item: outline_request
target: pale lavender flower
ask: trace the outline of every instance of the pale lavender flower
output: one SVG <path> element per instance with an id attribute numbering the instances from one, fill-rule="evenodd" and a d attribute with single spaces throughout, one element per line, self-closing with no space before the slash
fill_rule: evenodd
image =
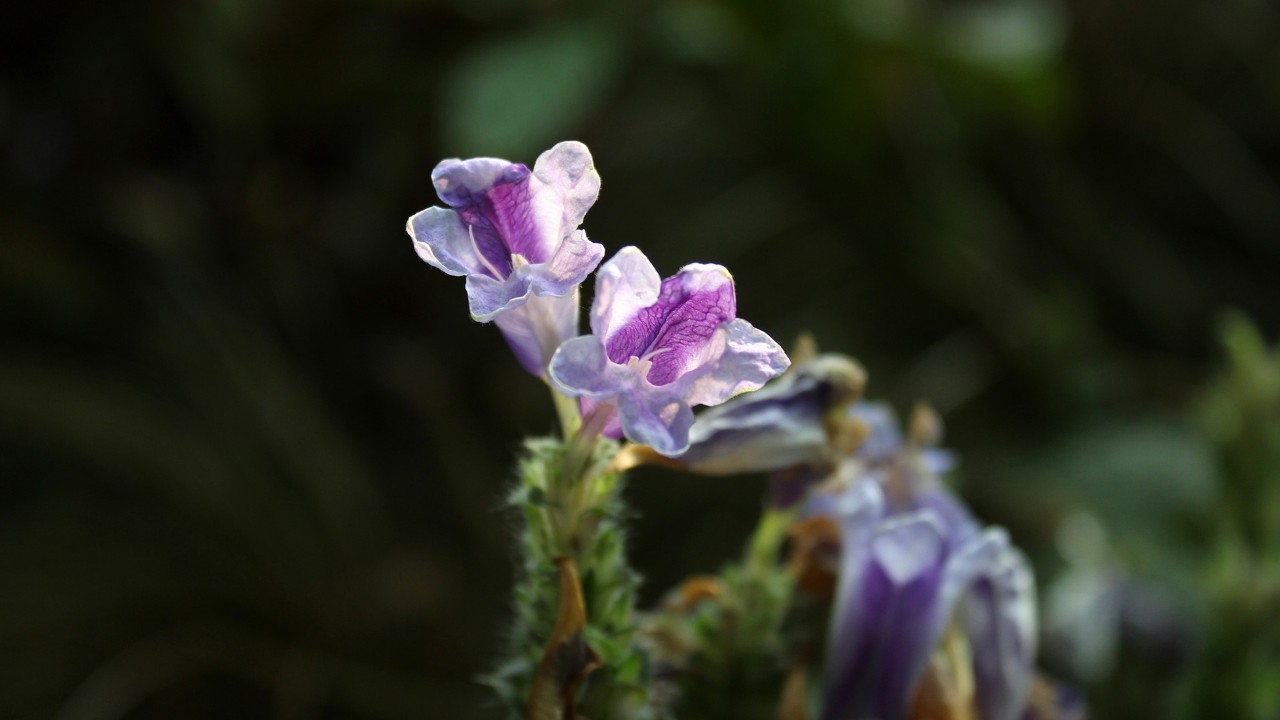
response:
<path id="1" fill-rule="evenodd" d="M 617 437 L 621 434 L 666 456 L 677 456 L 688 448 L 693 405 L 716 405 L 741 392 L 756 390 L 788 368 L 789 359 L 773 339 L 736 316 L 736 299 L 731 275 L 721 265 L 691 264 L 664 281 L 640 250 L 627 246 L 605 263 L 597 274 L 596 294 L 591 313 L 592 334 L 564 342 L 551 361 L 550 375 L 556 386 L 568 395 L 583 398 L 584 422 L 602 426 L 605 434 Z"/>
<path id="2" fill-rule="evenodd" d="M 578 287 L 603 258 L 603 246 L 589 241 L 579 225 L 599 194 L 600 180 L 587 147 L 577 142 L 562 142 L 540 156 L 531 170 L 525 165 L 492 158 L 442 160 L 431 173 L 439 198 L 450 208 L 430 207 L 409 218 L 407 230 L 421 259 L 451 275 L 464 276 L 472 317 L 479 322 L 496 321 L 523 367 L 540 376 L 559 343 L 577 334 Z"/>
<path id="3" fill-rule="evenodd" d="M 841 526 L 841 561 L 828 646 L 823 720 L 898 720 L 904 716 L 930 658 L 950 623 L 961 623 L 969 640 L 982 720 L 1013 720 L 1025 710 L 1032 675 L 1034 608 L 1029 570 L 1003 530 L 992 527 L 954 543 L 944 519 L 928 507 L 892 515 L 879 483 L 863 480 L 843 492 L 832 504 Z"/>
<path id="4" fill-rule="evenodd" d="M 1008 543 L 1006 538 L 995 555 L 980 570 L 965 598 L 965 624 L 970 647 L 981 720 L 1019 720 L 1026 710 L 1033 680 L 1036 651 L 1036 627 L 1034 579 L 1028 562 L 1019 550 Z"/>

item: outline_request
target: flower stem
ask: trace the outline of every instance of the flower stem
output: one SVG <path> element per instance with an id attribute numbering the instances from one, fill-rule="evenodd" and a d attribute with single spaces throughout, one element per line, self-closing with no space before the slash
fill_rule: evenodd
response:
<path id="1" fill-rule="evenodd" d="M 778 564 L 780 551 L 795 517 L 794 511 L 786 510 L 769 507 L 764 511 L 750 540 L 745 564 L 747 576 L 753 579 L 760 579 L 768 575 Z"/>
<path id="2" fill-rule="evenodd" d="M 598 448 L 601 435 L 613 411 L 613 404 L 603 404 L 597 406 L 584 418 L 567 444 L 560 475 L 560 486 L 557 490 L 563 511 L 562 520 L 557 528 L 562 551 L 575 554 L 588 538 L 578 538 L 582 515 L 592 504 L 597 476 L 590 469 Z"/>
<path id="3" fill-rule="evenodd" d="M 568 397 L 552 388 L 551 392 L 553 401 L 557 414 L 563 438 L 567 441 L 574 437 L 578 432 L 582 424 L 577 399 Z"/>

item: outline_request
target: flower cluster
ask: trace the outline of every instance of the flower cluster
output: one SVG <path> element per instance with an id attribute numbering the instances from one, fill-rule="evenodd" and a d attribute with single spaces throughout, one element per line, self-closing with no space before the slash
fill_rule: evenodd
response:
<path id="1" fill-rule="evenodd" d="M 852 417 L 871 419 L 868 441 L 850 462 L 856 467 L 844 487 L 824 488 L 810 502 L 814 513 L 830 513 L 840 527 L 840 562 L 828 649 L 825 718 L 904 717 L 912 703 L 975 704 L 983 720 L 1018 720 L 1026 710 L 1034 671 L 1035 637 L 1034 585 L 1029 566 L 1001 528 L 982 529 L 958 500 L 939 482 L 935 471 L 950 464 L 947 455 L 930 448 L 902 443 L 895 421 L 881 406 L 854 407 Z M 965 638 L 969 656 L 968 667 L 947 668 L 933 659 L 949 632 Z M 970 680 L 977 693 L 973 700 L 953 696 Z M 942 698 L 920 698 L 928 687 L 949 688 Z"/>
<path id="2" fill-rule="evenodd" d="M 473 319 L 497 323 L 525 370 L 549 379 L 555 391 L 582 399 L 584 425 L 613 438 L 622 436 L 672 457 L 688 449 L 693 405 L 717 405 L 739 393 L 757 389 L 786 369 L 790 362 L 776 341 L 737 317 L 733 277 L 720 265 L 692 264 L 665 280 L 636 247 L 625 247 L 599 269 L 590 319 L 592 335 L 578 336 L 578 288 L 604 257 L 603 246 L 589 241 L 579 226 L 599 193 L 600 181 L 588 149 L 579 142 L 562 142 L 543 154 L 530 171 L 526 166 L 492 158 L 442 161 L 431 174 L 439 197 L 450 208 L 431 207 L 412 216 L 406 225 L 420 258 L 449 274 L 464 276 Z"/>
<path id="3" fill-rule="evenodd" d="M 1037 628 L 1033 577 L 1028 563 L 1002 528 L 984 528 L 941 478 L 956 465 L 953 454 L 936 446 L 942 434 L 941 422 L 926 405 L 915 409 L 905 436 L 892 409 L 886 404 L 855 400 L 865 385 L 865 375 L 847 357 L 824 355 L 799 361 L 788 373 L 761 391 L 705 412 L 691 430 L 695 441 L 680 463 L 685 470 L 705 474 L 756 471 L 774 471 L 773 504 L 798 516 L 792 531 L 792 568 L 799 590 L 830 604 L 820 718 L 824 720 L 895 719 L 933 717 L 1002 720 L 1049 717 L 1069 718 L 1079 711 L 1034 670 Z"/>
<path id="4" fill-rule="evenodd" d="M 785 718 L 1034 720 L 1078 718 L 1079 709 L 1034 671 L 1037 624 L 1031 567 L 1002 528 L 984 527 L 942 480 L 956 460 L 939 446 L 942 422 L 925 406 L 916 409 L 904 434 L 889 406 L 861 401 L 867 374 L 852 359 L 804 348 L 795 367 L 773 338 L 738 317 L 733 277 L 722 265 L 691 263 L 665 280 L 637 247 L 623 247 L 609 261 L 579 226 L 599 194 L 600 179 L 586 146 L 566 141 L 545 152 L 532 167 L 493 158 L 442 161 L 431 175 L 442 203 L 411 216 L 407 227 L 420 258 L 450 275 L 464 276 L 472 317 L 498 326 L 523 368 L 546 382 L 557 400 L 566 437 L 530 443 L 514 502 L 526 513 L 526 568 L 512 658 L 489 678 L 519 717 L 574 718 L 582 701 L 592 717 L 665 716 L 755 717 L 769 704 Z M 620 479 L 623 470 L 647 462 L 705 475 L 771 472 L 770 496 L 741 568 L 685 582 L 639 634 L 632 610 L 637 577 L 625 564 Z M 767 683 L 752 682 L 752 694 L 714 685 L 732 678 L 766 678 L 788 664 L 792 669 L 771 699 Z M 579 335 L 580 287 L 596 272 L 588 335 Z M 781 627 L 804 627 L 806 607 L 821 629 L 784 640 Z M 809 665 L 821 664 L 820 689 L 809 691 Z"/>

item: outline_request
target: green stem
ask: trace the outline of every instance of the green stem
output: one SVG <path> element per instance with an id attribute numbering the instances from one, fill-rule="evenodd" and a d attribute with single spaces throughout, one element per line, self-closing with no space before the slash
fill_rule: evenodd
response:
<path id="1" fill-rule="evenodd" d="M 582 424 L 579 412 L 578 400 L 564 395 L 552 388 L 551 392 L 553 401 L 561 429 L 563 437 L 567 442 L 577 434 Z"/>
<path id="2" fill-rule="evenodd" d="M 574 555 L 584 545 L 590 545 L 589 538 L 578 538 L 582 516 L 592 503 L 597 479 L 591 469 L 603 430 L 613 412 L 613 405 L 609 403 L 597 406 L 585 417 L 567 444 L 560 473 L 560 486 L 557 493 L 564 512 L 562 521 L 557 528 L 561 549 Z"/>
<path id="3" fill-rule="evenodd" d="M 794 520 L 795 512 L 790 510 L 781 510 L 769 507 L 763 513 L 750 541 L 748 548 L 746 562 L 746 572 L 748 577 L 755 580 L 763 579 L 777 566 L 781 549 Z"/>

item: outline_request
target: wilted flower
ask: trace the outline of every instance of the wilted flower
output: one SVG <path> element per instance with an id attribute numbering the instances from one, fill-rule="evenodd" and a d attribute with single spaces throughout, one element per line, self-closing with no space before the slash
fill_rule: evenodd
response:
<path id="1" fill-rule="evenodd" d="M 731 275 L 720 265 L 691 264 L 664 281 L 640 250 L 627 246 L 604 264 L 597 275 L 596 294 L 591 312 L 592 335 L 575 338 L 564 343 L 552 359 L 549 371 L 554 383 L 568 395 L 583 397 L 584 422 L 600 426 L 605 434 L 616 437 L 621 434 L 666 456 L 676 456 L 688 449 L 693 405 L 716 405 L 743 391 L 755 390 L 785 370 L 790 361 L 772 338 L 736 316 L 736 299 Z"/>
<path id="2" fill-rule="evenodd" d="M 757 391 L 743 395 L 699 415 L 691 430 L 691 447 L 680 459 L 683 468 L 696 473 L 714 475 L 782 470 L 807 465 L 833 466 L 838 460 L 835 455 L 839 442 L 835 437 L 842 429 L 838 422 L 851 402 L 861 394 L 866 381 L 865 373 L 855 362 L 841 355 L 822 355 L 793 366 L 786 374 Z"/>
<path id="3" fill-rule="evenodd" d="M 587 147 L 579 142 L 562 142 L 541 155 L 533 167 L 494 158 L 452 159 L 440 162 L 431 174 L 440 199 L 451 208 L 430 207 L 409 218 L 407 230 L 421 259 L 449 274 L 465 277 L 472 317 L 479 322 L 496 321 L 524 368 L 540 376 L 559 343 L 577 334 L 579 285 L 603 258 L 603 246 L 589 241 L 579 225 L 599 194 L 600 180 Z"/>

